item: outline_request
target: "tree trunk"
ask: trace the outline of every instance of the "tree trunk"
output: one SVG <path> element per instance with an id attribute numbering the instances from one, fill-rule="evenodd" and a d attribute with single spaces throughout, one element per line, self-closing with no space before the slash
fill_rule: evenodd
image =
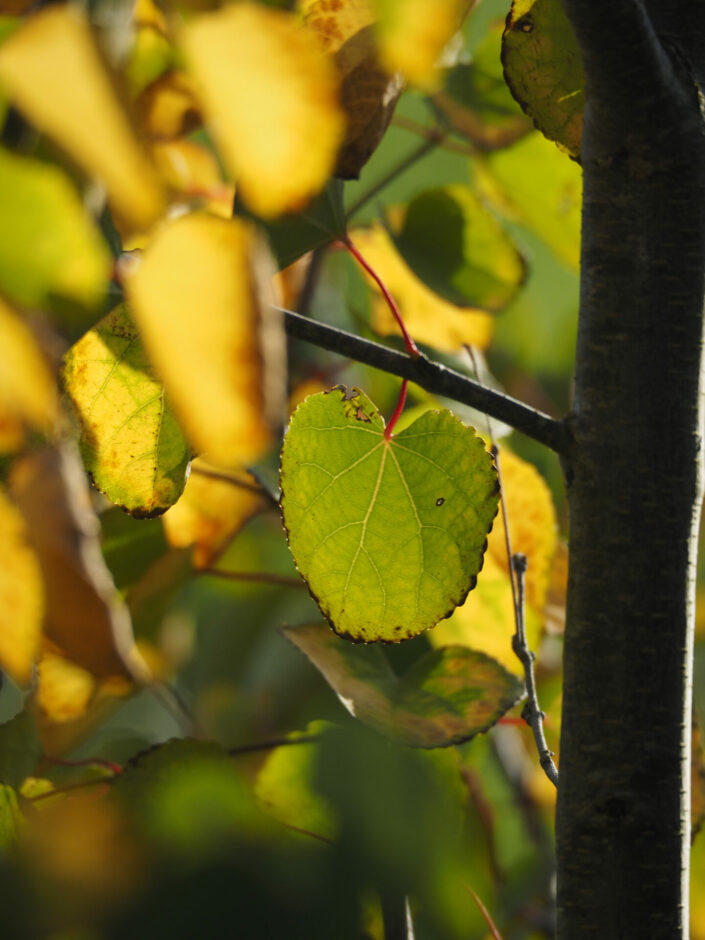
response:
<path id="1" fill-rule="evenodd" d="M 558 859 L 558 936 L 563 940 L 626 938 L 685 938 L 688 934 L 689 766 L 694 575 L 701 498 L 703 303 L 705 295 L 705 130 L 694 83 L 682 55 L 655 34 L 644 5 L 630 0 L 564 0 L 584 53 L 588 98 L 583 139 L 584 194 L 581 299 L 570 456 L 566 465 L 570 510 L 570 562 L 557 827 Z"/>

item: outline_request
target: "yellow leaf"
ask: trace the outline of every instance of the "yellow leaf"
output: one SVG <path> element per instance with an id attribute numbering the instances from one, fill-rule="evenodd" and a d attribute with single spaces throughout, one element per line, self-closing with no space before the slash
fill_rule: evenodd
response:
<path id="1" fill-rule="evenodd" d="M 37 703 L 46 717 L 52 722 L 64 722 L 72 720 L 84 714 L 94 694 L 97 684 L 91 674 L 84 669 L 53 653 L 44 652 L 38 666 Z"/>
<path id="2" fill-rule="evenodd" d="M 79 457 L 73 448 L 65 444 L 62 449 L 48 448 L 18 460 L 13 466 L 10 479 L 11 492 L 26 520 L 28 540 L 38 555 L 44 580 L 46 595 L 44 634 L 58 653 L 99 678 L 144 676 L 143 666 L 135 652 L 129 615 L 103 559 L 99 542 L 100 526 L 91 505 L 90 495 Z"/>
<path id="3" fill-rule="evenodd" d="M 438 80 L 438 60 L 446 46 L 461 26 L 463 18 L 472 5 L 472 0 L 375 0 L 378 13 L 378 38 L 382 60 L 390 72 L 400 71 L 413 83 L 425 88 L 432 87 Z"/>
<path id="4" fill-rule="evenodd" d="M 44 604 L 44 592 L 39 564 L 35 554 L 28 542 L 25 523 L 19 511 L 0 488 L 0 664 L 21 686 L 29 682 L 33 665 L 39 650 Z"/>
<path id="5" fill-rule="evenodd" d="M 196 569 L 209 567 L 245 523 L 256 513 L 264 509 L 267 504 L 254 477 L 243 471 L 226 473 L 212 468 L 200 457 L 193 462 L 185 490 L 181 498 L 163 517 L 166 536 L 170 544 L 177 548 L 193 546 L 193 565 Z"/>
<path id="6" fill-rule="evenodd" d="M 155 142 L 148 146 L 151 157 L 165 180 L 171 188 L 191 198 L 201 197 L 205 202 L 205 209 L 223 218 L 231 218 L 235 192 L 234 186 L 223 181 L 218 163 L 211 151 L 205 147 L 191 140 L 182 138 L 163 142 Z"/>
<path id="7" fill-rule="evenodd" d="M 529 561 L 525 581 L 527 603 L 539 614 L 543 613 L 551 574 L 551 565 L 557 546 L 557 524 L 555 510 L 550 490 L 536 468 L 505 448 L 500 449 L 500 465 L 503 490 L 510 530 L 512 553 L 524 553 Z M 488 540 L 488 551 L 501 566 L 508 570 L 504 524 L 501 512 L 496 518 Z"/>
<path id="8" fill-rule="evenodd" d="M 25 426 L 45 432 L 49 430 L 57 415 L 57 406 L 54 381 L 45 360 L 28 328 L 16 313 L 0 299 L 0 347 L 4 351 L 0 361 L 0 453 L 14 450 L 23 442 Z"/>
<path id="9" fill-rule="evenodd" d="M 283 337 L 278 316 L 262 299 L 268 280 L 263 277 L 261 247 L 251 227 L 241 220 L 224 220 L 202 213 L 192 213 L 164 226 L 153 238 L 135 272 L 126 278 L 126 288 L 149 357 L 163 380 L 172 405 L 196 452 L 205 453 L 219 465 L 234 466 L 263 452 L 271 440 L 267 408 L 278 408 L 283 390 Z M 262 355 L 274 358 L 271 369 L 263 369 Z M 268 391 L 272 382 L 277 386 L 269 404 Z M 260 336 L 265 326 L 268 334 Z"/>
<path id="10" fill-rule="evenodd" d="M 396 103 L 403 89 L 403 80 L 400 74 L 392 75 L 380 65 L 374 30 L 375 10 L 370 0 L 347 0 L 343 3 L 326 0 L 305 0 L 299 5 L 305 26 L 316 34 L 328 54 L 332 56 L 341 79 L 341 103 L 347 119 L 347 128 L 336 166 L 336 175 L 346 179 L 357 178 L 361 169 L 378 145 L 392 117 Z"/>
<path id="11" fill-rule="evenodd" d="M 408 267 L 397 251 L 383 226 L 377 224 L 368 229 L 355 231 L 352 236 L 353 241 L 365 258 L 378 273 L 397 302 L 408 330 L 416 340 L 449 352 L 458 351 L 465 343 L 483 349 L 490 343 L 493 327 L 493 317 L 482 311 L 456 306 L 444 300 L 424 285 Z M 380 292 L 370 279 L 375 293 L 372 308 L 373 328 L 382 335 L 399 334 L 399 330 Z"/>
<path id="12" fill-rule="evenodd" d="M 265 218 L 300 209 L 322 188 L 333 168 L 343 133 L 343 118 L 338 103 L 338 84 L 334 66 L 322 52 L 316 37 L 299 27 L 293 15 L 247 2 L 233 4 L 195 19 L 184 29 L 183 44 L 203 108 L 224 159 L 235 178 L 241 196 L 251 209 Z"/>
<path id="13" fill-rule="evenodd" d="M 76 7 L 68 4 L 52 6 L 35 14 L 0 47 L 0 80 L 10 99 L 37 128 L 52 137 L 85 170 L 103 181 L 116 212 L 137 229 L 147 229 L 162 213 L 165 207 L 164 193 L 156 173 L 139 145 L 113 87 L 112 78 L 101 57 L 89 25 Z"/>
<path id="14" fill-rule="evenodd" d="M 159 140 L 167 140 L 179 137 L 191 132 L 200 124 L 200 114 L 188 76 L 183 71 L 171 70 L 150 84 L 138 97 L 135 104 L 137 117 L 142 131 L 147 137 Z"/>

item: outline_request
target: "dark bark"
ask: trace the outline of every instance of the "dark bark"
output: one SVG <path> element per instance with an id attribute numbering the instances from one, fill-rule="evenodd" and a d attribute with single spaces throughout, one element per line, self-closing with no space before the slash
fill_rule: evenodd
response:
<path id="1" fill-rule="evenodd" d="M 701 492 L 701 408 L 705 279 L 705 129 L 693 80 L 685 60 L 694 56 L 692 39 L 680 46 L 675 23 L 669 23 L 668 35 L 648 17 L 666 11 L 666 4 L 616 0 L 564 0 L 582 47 L 587 76 L 587 106 L 583 139 L 584 192 L 581 297 L 571 452 L 566 463 L 570 509 L 570 572 L 564 666 L 564 693 L 557 820 L 558 866 L 558 936 L 564 940 L 627 938 L 682 938 L 687 936 L 687 868 L 689 845 L 689 755 L 694 569 Z"/>

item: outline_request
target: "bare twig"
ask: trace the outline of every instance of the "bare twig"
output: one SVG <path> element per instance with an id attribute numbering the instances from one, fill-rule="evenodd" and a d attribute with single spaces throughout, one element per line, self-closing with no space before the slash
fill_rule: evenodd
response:
<path id="1" fill-rule="evenodd" d="M 194 573 L 203 576 L 215 577 L 221 579 L 242 582 L 250 582 L 274 584 L 296 588 L 304 588 L 305 584 L 302 579 L 273 573 L 263 572 L 239 572 L 210 568 L 203 568 Z"/>
<path id="2" fill-rule="evenodd" d="M 369 340 L 363 339 L 345 331 L 309 319 L 291 311 L 283 310 L 286 331 L 291 336 L 411 381 L 428 391 L 471 406 L 507 424 L 560 454 L 566 453 L 568 448 L 568 433 L 566 424 L 504 394 L 487 387 L 422 355 L 416 358 Z"/>
<path id="3" fill-rule="evenodd" d="M 558 771 L 553 760 L 553 753 L 549 749 L 545 738 L 543 726 L 544 713 L 539 708 L 534 671 L 534 655 L 528 647 L 525 626 L 525 575 L 527 567 L 527 557 L 521 553 L 516 553 L 511 556 L 511 564 L 516 580 L 517 601 L 516 616 L 516 632 L 512 639 L 512 646 L 524 669 L 527 699 L 522 711 L 522 716 L 532 730 L 538 751 L 540 764 L 549 780 L 558 787 Z"/>

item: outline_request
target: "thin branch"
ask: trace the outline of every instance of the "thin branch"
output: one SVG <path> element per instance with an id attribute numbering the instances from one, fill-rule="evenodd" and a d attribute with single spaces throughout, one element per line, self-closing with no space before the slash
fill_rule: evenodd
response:
<path id="1" fill-rule="evenodd" d="M 284 746 L 295 746 L 305 744 L 315 743 L 321 740 L 320 735 L 301 735 L 297 737 L 291 737 L 272 739 L 267 741 L 233 747 L 228 749 L 229 756 L 237 756 L 269 750 Z"/>
<path id="2" fill-rule="evenodd" d="M 402 116 L 395 116 L 392 121 L 392 125 L 408 131 L 426 140 L 436 140 L 438 148 L 465 156 L 471 156 L 476 155 L 477 149 L 470 144 L 457 142 L 443 137 L 438 141 L 439 131 L 436 127 L 431 127 Z"/>
<path id="3" fill-rule="evenodd" d="M 262 499 L 271 504 L 278 510 L 278 503 L 264 487 L 255 482 L 255 483 L 232 476 L 227 473 L 200 466 L 191 466 L 191 473 L 231 485 L 237 488 L 244 489 L 260 496 Z"/>
<path id="4" fill-rule="evenodd" d="M 539 754 L 540 765 L 551 782 L 558 788 L 558 771 L 553 760 L 553 754 L 549 749 L 545 738 L 543 726 L 544 713 L 539 708 L 534 670 L 534 654 L 529 650 L 525 627 L 525 575 L 528 561 L 524 554 L 516 553 L 511 556 L 511 566 L 516 578 L 518 600 L 516 624 L 516 632 L 512 639 L 512 647 L 523 666 L 527 693 L 527 701 L 522 710 L 522 716 L 531 728 Z"/>
<path id="5" fill-rule="evenodd" d="M 250 582 L 274 584 L 296 588 L 304 588 L 305 584 L 302 579 L 273 573 L 263 572 L 239 572 L 210 568 L 203 568 L 194 573 L 203 576 L 209 576 L 231 581 L 244 582 Z"/>
<path id="6" fill-rule="evenodd" d="M 501 421 L 560 454 L 566 454 L 568 449 L 568 433 L 565 423 L 495 390 L 485 387 L 479 383 L 422 355 L 413 359 L 406 354 L 339 329 L 311 320 L 291 311 L 283 310 L 286 331 L 291 336 L 413 382 L 431 393 L 443 396 L 481 411 Z"/>
<path id="7" fill-rule="evenodd" d="M 471 895 L 482 915 L 494 940 L 503 940 L 503 939 L 498 929 L 494 923 L 486 907 L 477 894 L 471 887 L 466 884 L 464 886 L 467 892 Z"/>
<path id="8" fill-rule="evenodd" d="M 350 220 L 355 214 L 399 176 L 434 149 L 442 142 L 446 135 L 445 131 L 439 130 L 434 136 L 430 135 L 416 148 L 412 151 L 368 190 L 360 196 L 346 212 L 346 221 Z"/>
<path id="9" fill-rule="evenodd" d="M 414 940 L 414 932 L 408 898 L 392 889 L 380 890 L 380 899 L 385 940 Z"/>

